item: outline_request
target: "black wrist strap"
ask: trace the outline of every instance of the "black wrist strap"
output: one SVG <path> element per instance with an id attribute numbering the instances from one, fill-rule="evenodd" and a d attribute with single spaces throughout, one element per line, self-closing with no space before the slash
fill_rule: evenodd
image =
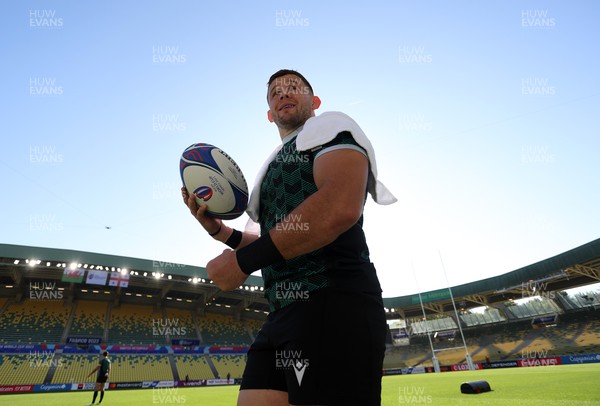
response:
<path id="1" fill-rule="evenodd" d="M 242 239 L 243 234 L 239 231 L 235 229 L 234 229 L 232 234 L 230 236 L 225 243 L 226 245 L 235 250 L 239 245 Z"/>
<path id="2" fill-rule="evenodd" d="M 274 244 L 269 233 L 267 233 L 250 244 L 236 251 L 236 257 L 241 270 L 246 274 L 249 275 L 255 271 L 272 264 L 284 260 L 282 255 Z"/>
<path id="3" fill-rule="evenodd" d="M 217 235 L 221 230 L 222 229 L 222 225 L 219 225 L 219 227 L 216 231 L 212 233 L 209 233 L 208 232 L 209 236 L 213 237 Z"/>

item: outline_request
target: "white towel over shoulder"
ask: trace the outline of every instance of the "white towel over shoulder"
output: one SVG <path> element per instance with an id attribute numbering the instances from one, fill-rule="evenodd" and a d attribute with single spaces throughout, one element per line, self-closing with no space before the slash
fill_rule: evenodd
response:
<path id="1" fill-rule="evenodd" d="M 298 151 L 305 151 L 327 143 L 333 140 L 340 132 L 347 131 L 351 133 L 354 139 L 367 153 L 370 164 L 370 171 L 367 189 L 376 203 L 386 205 L 391 204 L 397 201 L 393 194 L 377 179 L 377 169 L 374 151 L 370 142 L 362 130 L 354 120 L 344 113 L 338 112 L 325 112 L 318 116 L 309 118 L 296 138 L 296 147 Z M 252 221 L 257 222 L 258 218 L 260 185 L 266 173 L 268 166 L 283 145 L 279 145 L 262 166 L 257 176 L 246 211 Z"/>

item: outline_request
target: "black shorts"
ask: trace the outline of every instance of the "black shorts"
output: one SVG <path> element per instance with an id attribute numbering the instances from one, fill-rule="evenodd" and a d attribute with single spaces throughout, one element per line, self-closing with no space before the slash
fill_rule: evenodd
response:
<path id="1" fill-rule="evenodd" d="M 288 401 L 295 405 L 312 405 L 377 406 L 381 404 L 381 382 L 387 327 L 381 294 L 328 289 L 311 292 L 308 301 L 299 301 L 269 314 L 266 321 L 249 350 L 240 390 L 251 389 L 271 389 L 289 392 Z"/>
<path id="2" fill-rule="evenodd" d="M 104 376 L 98 375 L 97 378 L 96 383 L 106 383 L 108 379 L 108 378 L 105 374 Z"/>

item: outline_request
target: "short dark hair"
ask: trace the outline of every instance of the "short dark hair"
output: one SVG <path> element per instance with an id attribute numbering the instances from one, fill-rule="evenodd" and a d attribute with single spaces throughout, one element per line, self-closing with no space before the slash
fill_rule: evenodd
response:
<path id="1" fill-rule="evenodd" d="M 101 354 L 106 357 L 107 357 L 109 353 L 107 352 L 109 351 L 105 351 Z"/>
<path id="2" fill-rule="evenodd" d="M 309 89 L 311 94 L 314 94 L 313 88 L 306 78 L 300 73 L 298 71 L 287 69 L 281 69 L 274 73 L 269 79 L 267 85 L 267 87 L 269 87 L 273 81 L 280 77 L 287 75 L 294 75 L 301 79 L 304 83 Z M 268 95 L 267 93 L 267 97 L 268 99 Z"/>

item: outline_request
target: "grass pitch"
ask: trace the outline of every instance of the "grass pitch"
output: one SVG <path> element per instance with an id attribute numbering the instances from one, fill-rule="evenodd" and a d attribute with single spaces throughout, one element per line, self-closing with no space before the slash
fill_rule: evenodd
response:
<path id="1" fill-rule="evenodd" d="M 382 406 L 397 406 L 411 404 L 455 405 L 543 405 L 547 406 L 560 405 L 600 405 L 600 364 L 554 366 L 441 373 L 383 377 Z M 150 389 L 107 391 L 103 403 L 108 406 L 117 405 L 137 406 L 153 404 L 179 404 L 217 406 L 230 406 L 236 404 L 238 386 L 221 387 Z M 80 406 L 90 404 L 93 392 L 64 392 L 63 393 L 0 395 L 0 405 L 23 406 L 71 405 Z M 460 394 L 460 383 L 474 380 L 487 380 L 493 391 L 476 395 Z"/>

